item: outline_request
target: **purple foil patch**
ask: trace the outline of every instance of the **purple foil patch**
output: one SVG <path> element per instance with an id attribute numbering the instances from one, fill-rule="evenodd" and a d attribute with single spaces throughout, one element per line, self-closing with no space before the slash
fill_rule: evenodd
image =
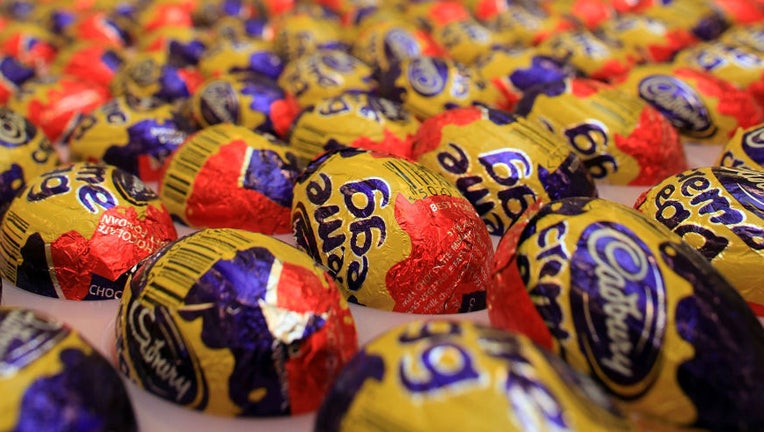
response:
<path id="1" fill-rule="evenodd" d="M 764 165 L 764 125 L 763 125 L 745 133 L 742 138 L 742 148 L 745 154 L 755 162 L 760 165 Z"/>
<path id="2" fill-rule="evenodd" d="M 277 153 L 270 150 L 261 149 L 252 151 L 248 156 L 249 160 L 244 177 L 243 187 L 254 190 L 264 195 L 273 201 L 285 207 L 291 206 L 293 195 L 293 187 L 298 172 L 296 158 L 285 162 Z"/>

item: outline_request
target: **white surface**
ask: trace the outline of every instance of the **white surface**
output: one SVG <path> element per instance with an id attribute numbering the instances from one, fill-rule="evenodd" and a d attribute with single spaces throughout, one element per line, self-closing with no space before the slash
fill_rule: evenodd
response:
<path id="1" fill-rule="evenodd" d="M 233 432 L 259 430 L 274 432 L 295 432 L 312 430 L 314 415 L 310 414 L 288 418 L 247 419 L 219 417 L 186 409 L 154 396 L 125 380 L 137 415 L 140 431 L 147 432 L 182 431 L 189 432 L 228 431 Z M 41 311 L 68 324 L 77 330 L 109 359 L 114 360 L 114 324 L 119 300 L 80 302 L 48 298 L 22 291 L 4 280 L 3 304 L 24 306 Z M 393 326 L 428 316 L 387 312 L 351 305 L 351 310 L 356 322 L 360 345 L 364 343 Z M 624 203 L 631 206 L 645 187 L 630 187 L 601 185 L 599 189 L 601 197 Z M 711 165 L 721 150 L 720 146 L 701 146 L 691 145 L 685 146 L 690 167 Z M 488 323 L 487 311 L 465 314 L 459 314 L 459 318 Z M 179 236 L 193 231 L 179 226 Z M 278 236 L 289 243 L 291 236 Z"/>

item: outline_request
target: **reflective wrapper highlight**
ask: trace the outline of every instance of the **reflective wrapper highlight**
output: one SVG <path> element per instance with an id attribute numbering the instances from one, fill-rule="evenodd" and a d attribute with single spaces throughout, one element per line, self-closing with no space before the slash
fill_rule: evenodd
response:
<path id="1" fill-rule="evenodd" d="M 415 138 L 414 157 L 418 162 L 448 179 L 472 204 L 492 235 L 500 236 L 537 201 L 547 202 L 568 196 L 597 196 L 597 189 L 593 179 L 580 159 L 561 138 L 547 131 L 542 125 L 530 122 L 503 111 L 482 107 L 467 107 L 448 110 L 424 121 Z"/>
<path id="2" fill-rule="evenodd" d="M 758 316 L 764 317 L 764 288 L 756 271 L 751 271 L 764 264 L 764 174 L 761 170 L 752 170 L 744 168 L 704 167 L 688 170 L 668 178 L 644 192 L 635 204 L 635 208 L 669 228 L 698 250 L 739 292 Z"/>
<path id="3" fill-rule="evenodd" d="M 74 300 L 96 300 L 117 298 L 121 295 L 127 271 L 138 262 L 168 242 L 178 237 L 170 216 L 154 192 L 135 176 L 113 166 L 88 163 L 76 163 L 48 171 L 30 180 L 24 190 L 12 202 L 2 221 L 0 236 L 3 246 L 0 250 L 0 269 L 3 277 L 20 288 L 44 296 Z"/>
<path id="4" fill-rule="evenodd" d="M 605 199 L 567 198 L 545 205 L 512 228 L 502 239 L 497 248 L 488 299 L 489 319 L 494 326 L 528 334 L 538 343 L 553 350 L 573 366 L 594 376 L 630 412 L 672 425 L 714 429 L 759 429 L 764 423 L 761 407 L 764 397 L 757 385 L 764 373 L 764 329 L 743 299 L 728 281 L 696 250 L 671 231 L 632 208 Z"/>
<path id="5" fill-rule="evenodd" d="M 117 352 L 120 368 L 130 379 L 149 392 L 187 408 L 225 416 L 277 416 L 301 414 L 315 410 L 341 368 L 357 349 L 355 325 L 347 305 L 331 277 L 309 257 L 294 247 L 265 235 L 237 229 L 206 229 L 179 239 L 143 262 L 129 281 L 119 309 L 116 328 Z"/>
<path id="6" fill-rule="evenodd" d="M 290 232 L 290 213 L 293 193 L 292 188 L 299 171 L 297 158 L 284 143 L 272 137 L 258 133 L 244 127 L 230 124 L 218 124 L 203 129 L 190 136 L 176 151 L 168 161 L 159 189 L 160 198 L 174 218 L 188 226 L 200 228 L 229 227 L 246 229 L 267 234 L 282 234 Z"/>
<path id="7" fill-rule="evenodd" d="M 764 122 L 752 126 L 747 128 L 738 128 L 728 142 L 724 146 L 717 159 L 712 166 L 720 166 L 734 168 L 746 168 L 760 171 L 764 171 Z"/>
<path id="8" fill-rule="evenodd" d="M 137 424 L 129 396 L 117 371 L 102 355 L 79 334 L 63 324 L 29 309 L 6 306 L 0 308 L 0 332 L 3 336 L 0 345 L 0 383 L 3 389 L 3 397 L 0 401 L 0 430 L 111 430 L 117 432 L 137 432 Z"/>
<path id="9" fill-rule="evenodd" d="M 616 185 L 651 185 L 664 178 L 687 168 L 687 160 L 676 129 L 661 113 L 646 102 L 611 85 L 590 79 L 572 78 L 558 83 L 536 87 L 531 91 L 526 92 L 518 104 L 516 112 L 532 120 L 541 122 L 568 142 L 596 180 Z"/>
<path id="10" fill-rule="evenodd" d="M 418 164 L 405 159 L 356 149 L 344 149 L 325 154 L 312 163 L 295 184 L 292 211 L 292 223 L 297 245 L 329 269 L 336 278 L 349 301 L 378 309 L 402 312 L 438 314 L 474 311 L 484 308 L 485 286 L 493 250 L 488 231 L 467 199 L 442 176 Z"/>
<path id="11" fill-rule="evenodd" d="M 348 363 L 333 385 L 317 414 L 314 430 L 322 432 L 337 431 L 405 430 L 420 432 L 438 430 L 494 430 L 519 431 L 553 429 L 599 431 L 633 429 L 598 384 L 522 336 L 465 321 L 430 320 L 414 322 L 392 328 L 365 345 Z M 387 404 L 380 401 L 395 401 L 395 410 Z"/>

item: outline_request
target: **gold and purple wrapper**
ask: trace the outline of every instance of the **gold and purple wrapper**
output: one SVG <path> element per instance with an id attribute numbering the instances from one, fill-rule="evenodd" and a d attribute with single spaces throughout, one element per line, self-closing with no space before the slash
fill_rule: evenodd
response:
<path id="1" fill-rule="evenodd" d="M 484 308 L 485 286 L 493 250 L 487 229 L 468 200 L 441 175 L 409 160 L 359 149 L 346 148 L 324 154 L 311 163 L 295 184 L 292 211 L 292 223 L 297 245 L 329 270 L 338 281 L 344 294 L 349 301 L 381 310 L 427 314 L 443 314 L 476 311 Z"/>
<path id="2" fill-rule="evenodd" d="M 172 243 L 140 264 L 128 283 L 117 314 L 116 331 L 116 348 L 120 369 L 132 381 L 145 390 L 183 407 L 222 416 L 251 417 L 298 415 L 316 410 L 332 382 L 358 347 L 354 320 L 347 304 L 331 276 L 308 256 L 294 247 L 271 237 L 249 231 L 228 228 L 201 230 Z"/>
<path id="3" fill-rule="evenodd" d="M 367 344 L 353 357 L 337 379 L 317 414 L 313 430 L 322 432 L 389 430 L 425 431 L 440 430 L 492 430 L 519 431 L 553 429 L 599 431 L 617 430 L 630 431 L 632 427 L 597 383 L 569 366 L 523 336 L 467 321 L 434 320 L 424 321 L 418 320 L 388 330 Z M 396 409 L 390 410 L 381 400 L 394 400 Z"/>
<path id="4" fill-rule="evenodd" d="M 745 168 L 758 171 L 764 171 L 764 122 L 745 128 L 738 128 L 728 142 L 724 144 L 721 152 L 712 165 L 733 168 Z"/>
<path id="5" fill-rule="evenodd" d="M 96 300 L 120 298 L 127 271 L 141 260 L 178 236 L 170 216 L 156 194 L 134 175 L 110 165 L 82 162 L 63 166 L 47 171 L 28 181 L 27 185 L 11 203 L 0 224 L 0 236 L 3 246 L 0 250 L 0 268 L 3 278 L 20 288 L 43 296 L 74 300 Z"/>

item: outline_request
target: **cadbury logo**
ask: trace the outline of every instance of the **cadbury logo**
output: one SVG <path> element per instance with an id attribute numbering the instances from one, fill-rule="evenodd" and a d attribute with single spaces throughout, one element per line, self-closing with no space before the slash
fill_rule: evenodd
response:
<path id="1" fill-rule="evenodd" d="M 409 72 L 408 79 L 415 91 L 425 96 L 433 96 L 442 92 L 446 85 L 445 66 L 438 60 L 426 57 L 412 59 L 409 68 Z"/>
<path id="2" fill-rule="evenodd" d="M 46 321 L 39 318 L 31 311 L 21 310 L 12 310 L 0 315 L 0 377 L 10 376 L 20 369 L 39 358 L 47 352 L 60 340 L 70 334 L 60 323 Z"/>
<path id="3" fill-rule="evenodd" d="M 0 145 L 7 147 L 16 147 L 24 144 L 29 140 L 29 135 L 26 129 L 26 122 L 23 116 L 15 112 L 8 109 L 2 109 L 0 112 Z"/>
<path id="4" fill-rule="evenodd" d="M 577 249 L 571 262 L 571 308 L 581 347 L 594 371 L 606 384 L 614 382 L 621 386 L 638 385 L 648 376 L 657 357 L 657 345 L 653 340 L 662 338 L 661 330 L 665 321 L 664 286 L 658 269 L 652 265 L 646 247 L 623 227 L 604 227 L 595 225 L 584 231 L 582 247 Z"/>
<path id="5" fill-rule="evenodd" d="M 640 97 L 649 103 L 667 117 L 673 125 L 682 131 L 693 133 L 705 133 L 708 137 L 716 131 L 712 124 L 709 113 L 703 102 L 694 90 L 682 81 L 666 75 L 652 75 L 645 78 L 639 83 L 638 90 Z"/>
<path id="6" fill-rule="evenodd" d="M 747 132 L 743 135 L 741 142 L 744 153 L 754 161 L 759 164 L 764 164 L 764 126 L 761 126 Z"/>

